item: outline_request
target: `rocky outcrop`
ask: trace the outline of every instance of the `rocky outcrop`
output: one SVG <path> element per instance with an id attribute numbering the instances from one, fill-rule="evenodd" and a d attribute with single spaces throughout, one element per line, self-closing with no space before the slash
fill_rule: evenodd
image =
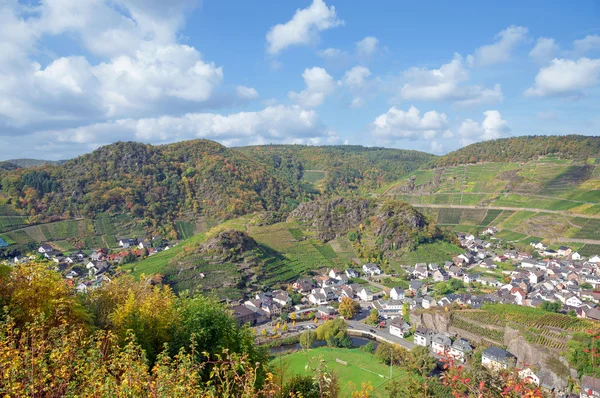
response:
<path id="1" fill-rule="evenodd" d="M 440 232 L 434 225 L 430 225 L 422 213 L 407 203 L 394 201 L 381 202 L 367 199 L 350 199 L 341 197 L 333 199 L 323 199 L 301 204 L 297 209 L 292 212 L 291 217 L 304 223 L 314 230 L 321 241 L 326 242 L 346 234 L 350 231 L 360 231 L 364 235 L 368 235 L 375 244 L 377 249 L 389 256 L 393 256 L 397 249 L 407 248 L 416 245 L 419 235 L 427 236 L 427 239 L 434 239 L 443 237 Z"/>
<path id="2" fill-rule="evenodd" d="M 450 317 L 450 313 L 438 311 L 429 311 L 431 312 L 414 313 L 414 312 L 410 314 L 410 323 L 415 327 L 422 326 L 436 331 L 441 333 L 450 331 L 451 320 Z"/>

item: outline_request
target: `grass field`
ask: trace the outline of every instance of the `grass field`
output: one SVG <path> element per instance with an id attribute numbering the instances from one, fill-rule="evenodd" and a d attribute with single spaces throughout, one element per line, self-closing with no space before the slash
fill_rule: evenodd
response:
<path id="1" fill-rule="evenodd" d="M 178 221 L 175 223 L 179 235 L 182 239 L 186 239 L 190 238 L 194 235 L 195 229 L 194 224 L 190 222 L 182 221 Z"/>
<path id="2" fill-rule="evenodd" d="M 446 261 L 450 261 L 453 256 L 463 253 L 465 251 L 459 247 L 447 242 L 440 241 L 433 243 L 425 244 L 421 245 L 414 251 L 406 253 L 400 257 L 399 262 L 404 265 L 413 265 L 420 262 L 433 263 L 440 263 L 442 264 Z"/>
<path id="3" fill-rule="evenodd" d="M 340 384 L 342 397 L 350 397 L 352 392 L 360 388 L 362 383 L 370 383 L 374 388 L 372 397 L 387 397 L 388 395 L 385 390 L 385 385 L 389 380 L 390 368 L 379 362 L 375 356 L 364 352 L 357 348 L 351 349 L 346 349 L 323 347 L 319 347 L 306 351 L 302 351 L 273 358 L 269 364 L 275 369 L 281 366 L 289 377 L 293 375 L 304 375 L 311 374 L 311 370 L 305 369 L 306 364 L 310 362 L 316 364 L 317 360 L 322 359 L 326 363 L 328 370 L 334 372 L 338 375 Z M 393 373 L 393 379 L 409 377 L 404 370 L 394 366 Z M 336 359 L 344 361 L 349 365 L 339 364 Z"/>

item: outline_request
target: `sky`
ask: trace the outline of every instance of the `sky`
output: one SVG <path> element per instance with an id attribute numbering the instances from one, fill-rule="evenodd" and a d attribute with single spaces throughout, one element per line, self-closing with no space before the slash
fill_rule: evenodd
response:
<path id="1" fill-rule="evenodd" d="M 600 2 L 589 0 L 567 1 L 401 1 L 282 0 L 238 1 L 227 0 L 0 0 L 0 159 L 27 157 L 54 160 L 71 158 L 119 140 L 161 144 L 197 138 L 212 139 L 228 146 L 290 143 L 316 145 L 349 144 L 401 148 L 443 154 L 475 142 L 511 136 L 573 134 L 596 135 L 600 133 Z"/>

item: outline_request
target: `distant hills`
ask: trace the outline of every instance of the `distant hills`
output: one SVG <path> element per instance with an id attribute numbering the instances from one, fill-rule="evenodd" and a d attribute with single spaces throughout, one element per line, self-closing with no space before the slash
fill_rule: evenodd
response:
<path id="1" fill-rule="evenodd" d="M 284 220 L 299 204 L 323 197 L 369 197 L 374 194 L 407 202 L 420 207 L 429 207 L 426 213 L 441 225 L 480 227 L 486 225 L 506 225 L 503 220 L 509 217 L 507 230 L 518 234 L 513 238 L 538 237 L 543 233 L 556 238 L 581 238 L 580 230 L 590 227 L 587 220 L 600 215 L 600 173 L 596 164 L 600 149 L 600 138 L 581 136 L 532 136 L 510 138 L 474 144 L 444 156 L 437 156 L 418 151 L 354 146 L 324 146 L 274 145 L 228 148 L 210 140 L 196 140 L 156 146 L 132 142 L 115 143 L 68 161 L 53 162 L 31 159 L 17 159 L 0 163 L 0 236 L 8 242 L 20 245 L 48 240 L 61 241 L 65 249 L 72 246 L 113 245 L 117 234 L 158 234 L 172 238 L 187 237 L 225 220 L 252 213 L 264 213 L 261 218 L 266 224 Z M 497 219 L 487 212 L 488 208 L 507 212 Z M 515 209 L 524 222 L 518 224 L 509 212 Z M 521 211 L 529 211 L 526 218 Z"/>

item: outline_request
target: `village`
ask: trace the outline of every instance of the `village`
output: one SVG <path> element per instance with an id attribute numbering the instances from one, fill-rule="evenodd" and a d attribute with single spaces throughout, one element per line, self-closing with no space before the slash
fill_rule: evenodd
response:
<path id="1" fill-rule="evenodd" d="M 493 236 L 497 229 L 490 227 L 476 235 L 458 233 L 459 244 L 465 251 L 442 264 L 432 263 L 419 263 L 403 266 L 401 274 L 386 275 L 376 263 L 369 263 L 343 270 L 327 269 L 317 275 L 301 277 L 285 289 L 255 292 L 246 299 L 230 303 L 233 314 L 239 324 L 250 324 L 262 339 L 275 338 L 315 328 L 315 324 L 340 316 L 337 310 L 343 299 L 353 300 L 359 309 L 353 319 L 346 319 L 348 326 L 365 336 L 401 345 L 408 349 L 418 346 L 429 347 L 434 356 L 452 358 L 463 363 L 473 350 L 473 343 L 460 335 L 436 332 L 427 328 L 410 324 L 410 313 L 422 309 L 453 307 L 479 308 L 488 303 L 509 304 L 532 307 L 551 306 L 554 311 L 600 322 L 600 255 L 585 258 L 564 245 L 554 251 L 541 242 L 531 242 L 527 253 L 505 248 L 506 244 Z M 119 240 L 120 251 L 111 254 L 107 249 L 99 249 L 86 253 L 80 250 L 65 256 L 49 244 L 42 244 L 35 255 L 15 257 L 10 263 L 25 262 L 43 257 L 56 265 L 52 266 L 82 294 L 112 280 L 120 264 L 170 249 L 169 245 L 155 239 L 124 238 Z M 519 358 L 500 347 L 490 346 L 482 352 L 482 365 L 492 369 L 503 369 L 517 365 Z M 600 397 L 600 380 L 586 376 L 582 381 L 581 397 Z M 519 374 L 540 386 L 540 378 L 532 368 L 526 367 Z"/>

